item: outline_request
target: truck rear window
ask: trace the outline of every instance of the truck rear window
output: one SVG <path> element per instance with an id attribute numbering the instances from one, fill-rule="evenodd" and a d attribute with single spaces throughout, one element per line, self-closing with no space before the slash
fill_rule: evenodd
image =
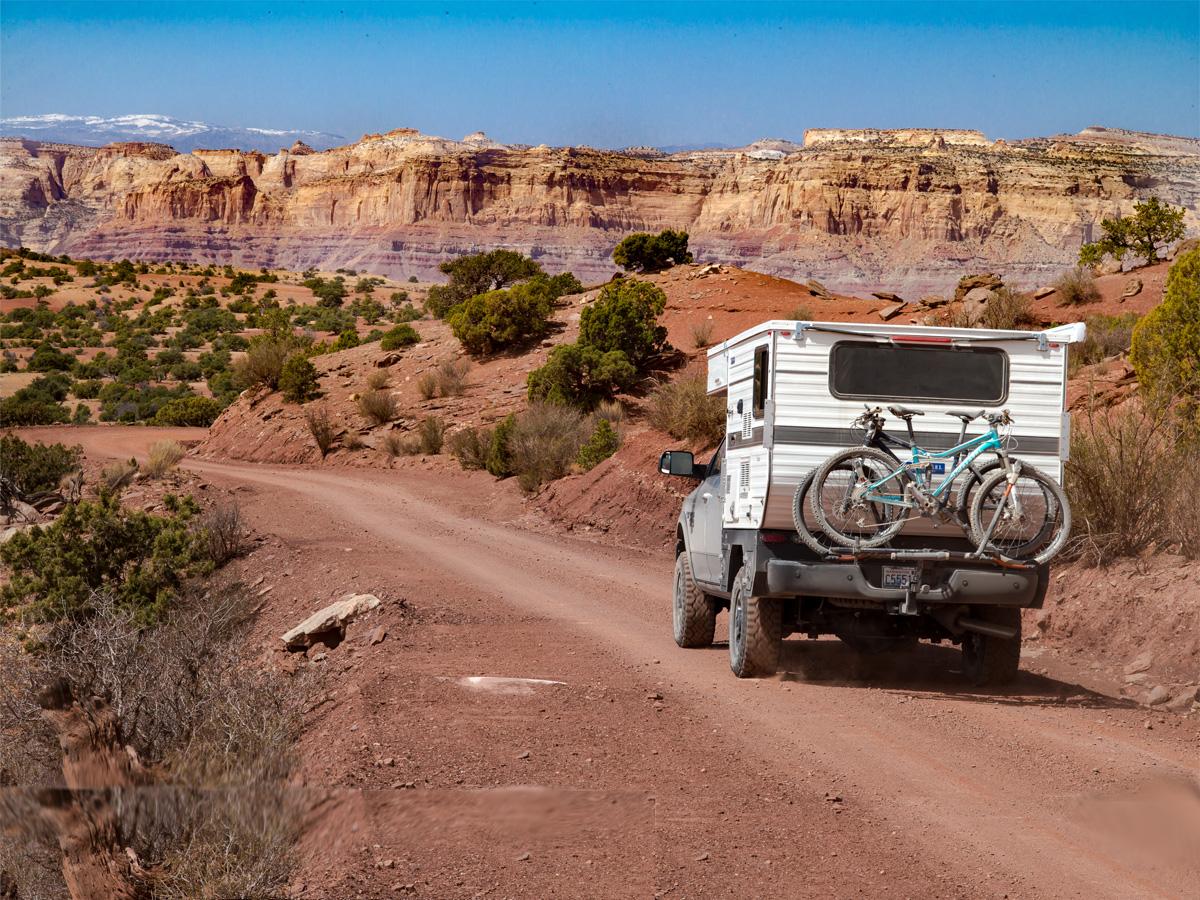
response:
<path id="1" fill-rule="evenodd" d="M 883 400 L 917 400 L 995 405 L 1006 401 L 1008 389 L 1008 358 L 1006 352 L 997 348 L 908 347 L 870 342 L 844 341 L 833 346 L 830 362 L 830 391 L 840 399 Z"/>

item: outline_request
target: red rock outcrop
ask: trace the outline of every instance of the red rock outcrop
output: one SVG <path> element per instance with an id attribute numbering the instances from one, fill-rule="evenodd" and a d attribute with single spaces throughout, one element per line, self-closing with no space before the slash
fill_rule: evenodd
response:
<path id="1" fill-rule="evenodd" d="M 222 149 L 176 154 L 164 145 L 120 144 L 97 149 L 12 140 L 0 142 L 0 240 L 45 251 L 85 256 L 223 260 L 254 266 L 362 268 L 396 276 L 436 274 L 436 264 L 453 255 L 502 245 L 530 253 L 551 269 L 570 268 L 588 280 L 611 273 L 610 249 L 628 231 L 677 227 L 689 230 L 698 259 L 717 259 L 792 278 L 815 277 L 844 290 L 946 291 L 965 270 L 998 269 L 1015 283 L 1043 281 L 1072 261 L 1081 242 L 1091 239 L 1102 217 L 1129 212 L 1135 200 L 1152 194 L 1186 207 L 1189 229 L 1200 226 L 1200 141 L 1094 128 L 1076 135 L 1002 143 L 968 131 L 810 131 L 803 149 L 785 141 L 761 142 L 738 151 L 699 151 L 668 156 L 574 148 L 506 148 L 477 133 L 458 143 L 402 129 L 320 153 L 300 146 L 271 155 Z"/>

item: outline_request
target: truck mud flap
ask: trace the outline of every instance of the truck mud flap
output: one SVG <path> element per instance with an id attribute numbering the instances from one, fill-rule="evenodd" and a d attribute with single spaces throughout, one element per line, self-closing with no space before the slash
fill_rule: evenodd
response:
<path id="1" fill-rule="evenodd" d="M 869 582 L 858 564 L 806 563 L 775 559 L 767 562 L 766 579 L 769 596 L 805 596 L 897 602 L 904 601 L 909 595 L 905 589 L 876 587 Z M 969 603 L 975 601 L 1010 606 L 1027 606 L 1035 601 L 1038 589 L 1038 574 L 1036 570 L 995 570 L 958 568 L 935 573 L 939 583 L 914 591 L 911 596 L 915 601 L 927 603 Z"/>

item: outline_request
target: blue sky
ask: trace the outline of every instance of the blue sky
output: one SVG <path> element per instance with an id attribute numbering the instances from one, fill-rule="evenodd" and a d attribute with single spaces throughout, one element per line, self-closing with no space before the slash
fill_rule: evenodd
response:
<path id="1" fill-rule="evenodd" d="M 603 146 L 740 143 L 767 136 L 799 139 L 808 127 L 960 127 L 981 129 L 991 137 L 1018 137 L 1076 131 L 1091 124 L 1200 136 L 1200 2 L 969 3 L 419 3 L 15 2 L 0 0 L 0 113 L 9 116 L 53 112 L 80 114 L 160 113 L 226 125 L 326 130 L 348 136 L 406 126 L 454 138 L 479 129 L 502 141 Z"/>

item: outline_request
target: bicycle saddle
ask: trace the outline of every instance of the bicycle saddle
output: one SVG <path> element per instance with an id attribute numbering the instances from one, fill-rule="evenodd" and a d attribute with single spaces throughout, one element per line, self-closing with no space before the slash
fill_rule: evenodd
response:
<path id="1" fill-rule="evenodd" d="M 985 414 L 985 410 L 981 409 L 973 412 L 958 410 L 951 410 L 946 412 L 947 415 L 961 419 L 965 424 Z"/>
<path id="2" fill-rule="evenodd" d="M 915 416 L 925 415 L 923 411 L 908 408 L 901 406 L 889 406 L 888 409 L 892 414 L 902 419 L 908 420 Z"/>

